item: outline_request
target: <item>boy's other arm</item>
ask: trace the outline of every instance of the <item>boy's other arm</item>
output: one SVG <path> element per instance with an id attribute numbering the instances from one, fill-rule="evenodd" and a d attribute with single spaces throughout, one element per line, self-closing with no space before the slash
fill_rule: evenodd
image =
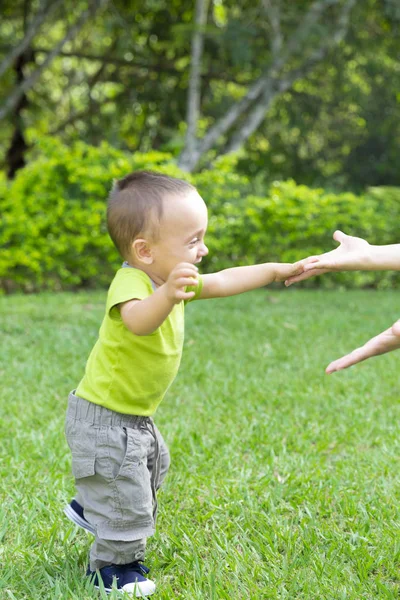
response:
<path id="1" fill-rule="evenodd" d="M 142 300 L 136 299 L 131 300 L 124 303 L 120 304 L 120 312 L 122 320 L 127 328 L 133 333 L 140 336 L 149 335 L 155 331 L 164 321 L 170 313 L 174 305 L 173 303 L 169 302 L 161 287 L 150 296 Z"/>
<path id="2" fill-rule="evenodd" d="M 347 355 L 340 358 L 330 363 L 326 369 L 326 373 L 332 373 L 352 366 L 371 357 L 383 354 L 391 351 L 400 348 L 400 319 L 393 326 L 368 341 L 361 347 L 356 349 Z"/>
<path id="3" fill-rule="evenodd" d="M 205 299 L 231 296 L 265 286 L 273 282 L 283 281 L 302 272 L 303 268 L 302 261 L 294 264 L 288 263 L 267 263 L 248 266 L 229 268 L 216 273 L 203 275 L 203 287 L 200 295 L 200 299 Z"/>
<path id="4" fill-rule="evenodd" d="M 195 291 L 187 292 L 184 289 L 189 286 L 197 285 L 197 278 L 198 270 L 194 265 L 187 263 L 179 263 L 172 271 L 169 276 L 167 281 L 162 285 L 152 294 L 143 300 L 135 299 L 119 304 L 121 317 L 127 328 L 133 333 L 140 336 L 149 335 L 155 331 L 165 320 L 173 309 L 174 305 L 184 300 L 189 300 L 195 295 Z"/>

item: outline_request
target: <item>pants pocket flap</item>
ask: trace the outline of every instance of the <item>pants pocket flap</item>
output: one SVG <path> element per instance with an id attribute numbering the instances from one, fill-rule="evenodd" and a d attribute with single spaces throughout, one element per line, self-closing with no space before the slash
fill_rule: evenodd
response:
<path id="1" fill-rule="evenodd" d="M 118 519 L 114 521 L 106 521 L 102 522 L 97 525 L 97 534 L 102 540 L 115 541 L 123 541 L 127 542 L 136 541 L 153 535 L 155 531 L 154 522 L 150 517 L 146 519 L 126 520 Z"/>
<path id="2" fill-rule="evenodd" d="M 92 476 L 95 474 L 95 456 L 78 455 L 72 457 L 72 470 L 73 474 L 76 479 Z"/>

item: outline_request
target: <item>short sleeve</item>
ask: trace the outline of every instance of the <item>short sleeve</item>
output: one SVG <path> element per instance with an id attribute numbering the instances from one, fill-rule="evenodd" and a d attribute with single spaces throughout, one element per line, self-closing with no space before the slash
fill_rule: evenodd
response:
<path id="1" fill-rule="evenodd" d="M 185 291 L 188 292 L 194 291 L 195 292 L 195 296 L 185 301 L 185 304 L 193 301 L 198 299 L 200 297 L 203 286 L 203 279 L 200 275 L 198 278 L 198 285 L 196 286 L 187 286 Z"/>
<path id="2" fill-rule="evenodd" d="M 142 271 L 138 269 L 128 267 L 126 268 L 121 268 L 117 273 L 109 289 L 106 306 L 106 314 L 112 319 L 117 320 L 121 319 L 118 307 L 119 304 L 135 299 L 141 300 L 151 295 L 153 290 L 150 278 Z"/>

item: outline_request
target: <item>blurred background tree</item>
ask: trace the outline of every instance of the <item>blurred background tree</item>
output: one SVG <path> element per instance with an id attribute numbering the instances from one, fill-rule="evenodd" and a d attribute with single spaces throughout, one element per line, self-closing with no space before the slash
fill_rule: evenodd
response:
<path id="1" fill-rule="evenodd" d="M 400 185 L 398 150 L 400 139 L 400 33 L 400 6 L 397 0 L 243 0 L 239 3 L 228 0 L 147 0 L 146 5 L 136 0 L 3 0 L 0 27 L 0 158 L 1 166 L 10 178 L 39 152 L 36 142 L 43 136 L 57 136 L 68 145 L 79 139 L 96 146 L 104 139 L 115 147 L 132 153 L 156 150 L 171 152 L 182 169 L 192 171 L 208 167 L 220 154 L 239 152 L 238 170 L 263 182 L 291 177 L 306 185 L 358 190 L 370 185 Z"/>

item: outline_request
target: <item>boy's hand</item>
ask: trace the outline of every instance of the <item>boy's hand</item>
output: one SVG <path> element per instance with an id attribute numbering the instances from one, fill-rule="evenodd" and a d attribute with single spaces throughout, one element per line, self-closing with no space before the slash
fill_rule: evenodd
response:
<path id="1" fill-rule="evenodd" d="M 189 292 L 185 292 L 185 288 L 188 286 L 198 286 L 198 270 L 196 266 L 190 263 L 179 263 L 171 272 L 165 284 L 165 292 L 168 298 L 172 303 L 177 304 L 183 300 L 188 300 L 196 295 L 194 291 Z"/>
<path id="2" fill-rule="evenodd" d="M 291 280 L 292 278 L 301 276 L 304 270 L 305 261 L 301 260 L 293 264 L 289 263 L 278 263 L 277 265 L 275 281 L 279 282 L 287 280 Z"/>
<path id="3" fill-rule="evenodd" d="M 363 269 L 367 268 L 370 260 L 370 245 L 365 239 L 347 235 L 337 229 L 332 237 L 341 244 L 335 249 L 329 252 L 316 256 L 309 257 L 303 261 L 304 267 L 304 272 L 298 275 L 289 277 L 285 283 L 287 287 L 292 284 L 309 278 L 316 275 L 321 275 L 330 271 L 351 270 Z"/>

